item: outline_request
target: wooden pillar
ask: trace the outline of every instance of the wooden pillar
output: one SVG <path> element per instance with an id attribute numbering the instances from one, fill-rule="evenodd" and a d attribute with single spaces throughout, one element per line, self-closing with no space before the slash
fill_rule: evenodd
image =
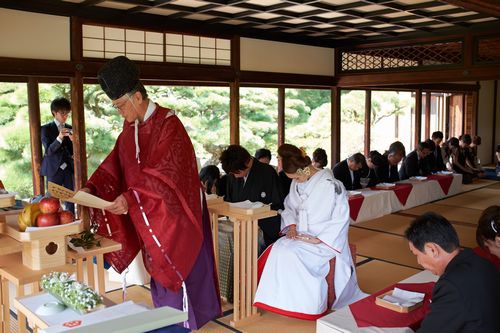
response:
<path id="1" fill-rule="evenodd" d="M 423 139 L 427 139 L 430 138 L 430 128 L 431 108 L 431 95 L 432 95 L 430 91 L 427 91 L 426 94 L 425 116 L 425 129 L 424 127 L 425 133 L 425 138 Z"/>
<path id="2" fill-rule="evenodd" d="M 231 64 L 235 74 L 235 80 L 230 83 L 230 112 L 229 116 L 230 122 L 230 144 L 240 144 L 239 131 L 240 109 L 240 103 L 239 105 L 240 97 L 240 56 L 240 39 L 237 35 L 231 39 Z"/>
<path id="3" fill-rule="evenodd" d="M 491 153 L 492 151 L 492 162 L 496 161 L 496 144 L 497 146 L 496 138 L 497 132 L 496 134 L 497 113 L 498 84 L 498 80 L 495 80 L 494 83 L 493 103 L 492 104 L 492 125 L 493 123 L 492 129 L 493 127 L 492 136 L 492 148 Z"/>
<path id="4" fill-rule="evenodd" d="M 40 171 L 42 159 L 41 129 L 40 105 L 39 100 L 39 91 L 38 82 L 35 77 L 30 77 L 28 81 L 28 101 L 29 123 L 30 137 L 31 155 L 33 190 L 34 195 L 43 195 L 45 191 L 44 177 L 40 176 Z"/>
<path id="5" fill-rule="evenodd" d="M 235 82 L 230 82 L 230 116 L 229 114 L 230 122 L 230 144 L 240 144 L 239 131 L 239 120 L 240 116 L 239 101 L 240 97 L 239 92 L 239 86 L 240 88 L 239 80 L 235 80 Z"/>
<path id="6" fill-rule="evenodd" d="M 86 147 L 85 119 L 84 114 L 83 91 L 83 78 L 80 72 L 75 72 L 75 76 L 70 80 L 71 90 L 72 119 L 73 135 L 73 149 L 74 155 L 75 177 L 75 190 L 82 188 L 85 184 L 87 180 L 87 170 Z"/>
<path id="7" fill-rule="evenodd" d="M 421 134 L 421 130 L 422 102 L 422 91 L 421 89 L 417 89 L 415 95 L 415 122 L 414 131 L 415 129 L 414 138 L 414 147 L 416 147 L 420 141 Z"/>
<path id="8" fill-rule="evenodd" d="M 445 138 L 448 139 L 450 138 L 450 103 L 451 97 L 450 95 L 446 95 L 445 100 L 445 111 L 444 109 L 446 121 L 444 125 L 445 125 Z"/>
<path id="9" fill-rule="evenodd" d="M 332 169 L 334 165 L 340 161 L 340 147 L 341 113 L 341 89 L 337 87 L 332 87 L 331 92 L 331 106 L 332 110 L 331 119 L 331 163 Z"/>
<path id="10" fill-rule="evenodd" d="M 372 91 L 370 90 L 366 90 L 365 93 L 365 110 L 364 139 L 364 153 L 367 157 L 370 150 L 371 130 L 371 103 Z"/>
<path id="11" fill-rule="evenodd" d="M 472 94 L 472 118 L 471 116 L 472 122 L 471 127 L 471 131 L 473 136 L 478 135 L 478 91 L 473 91 Z M 495 123 L 493 123 L 494 128 L 495 127 Z"/>
<path id="12" fill-rule="evenodd" d="M 285 88 L 278 88 L 278 147 L 285 143 Z"/>
<path id="13" fill-rule="evenodd" d="M 462 124 L 461 135 L 466 134 L 466 108 L 467 102 L 466 104 L 467 96 L 464 92 L 462 95 Z"/>

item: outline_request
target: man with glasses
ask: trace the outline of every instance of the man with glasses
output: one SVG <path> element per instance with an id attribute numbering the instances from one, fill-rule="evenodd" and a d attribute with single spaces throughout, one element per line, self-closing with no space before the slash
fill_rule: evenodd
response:
<path id="1" fill-rule="evenodd" d="M 220 298 L 218 292 L 210 222 L 198 174 L 195 152 L 187 132 L 174 111 L 160 106 L 149 99 L 146 90 L 140 81 L 138 67 L 126 57 L 119 56 L 106 63 L 97 74 L 100 85 L 124 120 L 123 128 L 112 151 L 90 178 L 84 190 L 114 203 L 103 210 L 91 209 L 91 220 L 99 226 L 97 233 L 121 243 L 123 249 L 104 256 L 118 273 L 125 271 L 141 249 L 145 268 L 151 276 L 151 293 L 155 307 L 169 306 L 188 312 L 188 320 L 180 326 L 174 326 L 161 330 L 180 332 L 199 328 L 212 319 L 221 314 Z"/>
<path id="2" fill-rule="evenodd" d="M 46 176 L 47 180 L 67 188 L 73 191 L 74 184 L 73 139 L 72 127 L 66 123 L 68 117 L 71 110 L 70 102 L 64 96 L 53 100 L 51 104 L 51 110 L 54 120 L 46 124 L 41 127 L 41 139 L 45 153 L 42 162 L 40 173 L 42 176 Z M 66 208 L 74 213 L 74 204 L 69 202 L 65 203 Z"/>

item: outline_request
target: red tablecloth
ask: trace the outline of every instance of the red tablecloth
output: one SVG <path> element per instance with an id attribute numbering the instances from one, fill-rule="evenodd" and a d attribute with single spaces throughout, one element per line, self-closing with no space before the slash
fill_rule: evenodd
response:
<path id="1" fill-rule="evenodd" d="M 437 180 L 446 196 L 453 181 L 453 175 L 431 175 L 426 177 L 429 180 Z"/>
<path id="2" fill-rule="evenodd" d="M 375 190 L 393 190 L 396 195 L 398 199 L 403 206 L 405 205 L 413 187 L 412 184 L 397 184 L 393 187 L 384 189 L 382 188 L 373 187 L 370 189 Z"/>
<path id="3" fill-rule="evenodd" d="M 350 216 L 352 220 L 356 221 L 357 218 L 361 207 L 364 200 L 364 196 L 362 195 L 356 195 L 352 196 L 349 196 L 348 201 L 350 209 Z"/>
<path id="4" fill-rule="evenodd" d="M 426 283 L 410 283 L 406 284 L 402 283 L 393 285 L 348 306 L 359 328 L 371 326 L 382 328 L 397 327 L 409 327 L 415 330 L 419 327 L 423 319 L 429 310 L 429 305 L 432 294 L 432 290 L 435 284 L 434 282 Z M 396 287 L 410 291 L 425 293 L 425 297 L 422 306 L 408 313 L 401 313 L 379 306 L 375 302 L 376 296 L 380 295 Z"/>

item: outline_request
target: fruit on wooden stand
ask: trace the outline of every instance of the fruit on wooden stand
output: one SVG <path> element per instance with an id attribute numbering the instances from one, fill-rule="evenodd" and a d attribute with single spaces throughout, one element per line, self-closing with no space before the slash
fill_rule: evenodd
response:
<path id="1" fill-rule="evenodd" d="M 38 216 L 41 212 L 40 211 L 40 207 L 39 203 L 32 203 L 24 207 L 23 211 L 19 214 L 18 219 L 19 230 L 24 232 L 27 227 L 36 226 L 36 220 Z"/>
<path id="2" fill-rule="evenodd" d="M 65 211 L 58 212 L 59 216 L 60 224 L 65 224 L 72 223 L 75 219 L 74 215 L 72 212 L 63 210 Z"/>
<path id="3" fill-rule="evenodd" d="M 45 214 L 50 213 L 56 213 L 58 212 L 60 208 L 60 204 L 59 199 L 51 197 L 47 197 L 49 198 L 43 198 L 40 202 L 40 211 Z"/>
<path id="4" fill-rule="evenodd" d="M 59 215 L 56 213 L 42 213 L 38 215 L 37 220 L 37 226 L 40 227 L 45 227 L 57 225 L 59 224 Z"/>

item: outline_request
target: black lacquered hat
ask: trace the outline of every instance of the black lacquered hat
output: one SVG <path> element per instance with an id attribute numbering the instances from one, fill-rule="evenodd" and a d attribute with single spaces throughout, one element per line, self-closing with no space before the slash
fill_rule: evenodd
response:
<path id="1" fill-rule="evenodd" d="M 139 70 L 135 63 L 126 57 L 124 56 L 118 56 L 107 62 L 99 71 L 97 77 L 100 85 L 103 90 L 111 100 L 115 100 L 130 92 L 137 91 L 141 84 L 139 77 Z"/>

